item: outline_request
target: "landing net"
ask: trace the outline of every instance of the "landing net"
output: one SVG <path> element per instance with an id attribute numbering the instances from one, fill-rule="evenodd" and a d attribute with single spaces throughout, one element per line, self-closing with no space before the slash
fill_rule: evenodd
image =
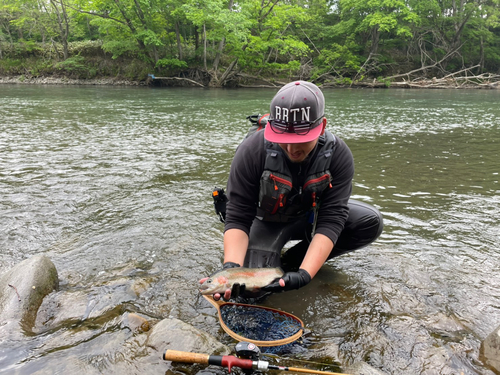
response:
<path id="1" fill-rule="evenodd" d="M 232 332 L 250 342 L 253 342 L 261 346 L 263 352 L 270 353 L 275 353 L 280 352 L 301 336 L 303 328 L 303 323 L 297 318 L 290 314 L 273 309 L 256 306 L 230 303 L 220 306 L 220 316 L 222 321 Z"/>

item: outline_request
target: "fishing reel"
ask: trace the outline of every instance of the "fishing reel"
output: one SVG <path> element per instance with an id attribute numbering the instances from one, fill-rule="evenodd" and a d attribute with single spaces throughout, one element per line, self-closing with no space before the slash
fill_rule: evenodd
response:
<path id="1" fill-rule="evenodd" d="M 256 361 L 260 359 L 261 350 L 254 344 L 249 342 L 239 342 L 235 347 L 236 356 L 239 358 L 246 359 L 250 359 Z"/>
<path id="2" fill-rule="evenodd" d="M 235 347 L 236 356 L 241 359 L 248 359 L 254 361 L 258 361 L 260 358 L 261 351 L 255 344 L 247 342 L 239 342 Z M 254 369 L 242 369 L 243 373 L 247 375 L 256 374 L 260 374 L 261 372 Z"/>

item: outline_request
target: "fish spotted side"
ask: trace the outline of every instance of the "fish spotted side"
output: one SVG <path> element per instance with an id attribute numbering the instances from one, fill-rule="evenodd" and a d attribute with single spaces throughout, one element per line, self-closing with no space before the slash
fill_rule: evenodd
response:
<path id="1" fill-rule="evenodd" d="M 204 295 L 209 295 L 217 293 L 224 293 L 227 289 L 231 289 L 233 285 L 237 283 L 241 284 L 245 284 L 245 290 L 248 292 L 258 292 L 261 288 L 270 284 L 275 280 L 283 276 L 284 272 L 279 268 L 253 268 L 237 267 L 222 270 L 209 277 L 200 287 L 200 293 Z"/>

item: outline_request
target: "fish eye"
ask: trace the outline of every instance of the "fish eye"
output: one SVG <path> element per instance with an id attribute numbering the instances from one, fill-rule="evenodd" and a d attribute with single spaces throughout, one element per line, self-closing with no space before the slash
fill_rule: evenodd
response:
<path id="1" fill-rule="evenodd" d="M 206 282 L 210 284 L 212 281 L 212 279 L 208 279 Z"/>

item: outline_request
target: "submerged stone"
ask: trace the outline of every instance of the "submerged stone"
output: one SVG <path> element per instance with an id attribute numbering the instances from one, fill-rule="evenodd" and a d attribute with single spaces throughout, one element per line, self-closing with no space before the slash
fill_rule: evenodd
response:
<path id="1" fill-rule="evenodd" d="M 480 353 L 486 365 L 491 368 L 496 372 L 500 373 L 500 326 L 489 335 L 486 338 L 481 344 Z"/>
<path id="2" fill-rule="evenodd" d="M 125 325 L 133 332 L 135 333 L 139 333 L 146 332 L 150 330 L 150 325 L 147 319 L 137 314 L 133 313 L 128 313 L 125 318 L 124 321 Z"/>
<path id="3" fill-rule="evenodd" d="M 46 255 L 36 255 L 21 262 L 0 277 L 0 327 L 18 320 L 24 330 L 30 331 L 35 323 L 37 312 L 45 296 L 58 288 L 59 283 L 57 270 L 51 260 Z"/>

